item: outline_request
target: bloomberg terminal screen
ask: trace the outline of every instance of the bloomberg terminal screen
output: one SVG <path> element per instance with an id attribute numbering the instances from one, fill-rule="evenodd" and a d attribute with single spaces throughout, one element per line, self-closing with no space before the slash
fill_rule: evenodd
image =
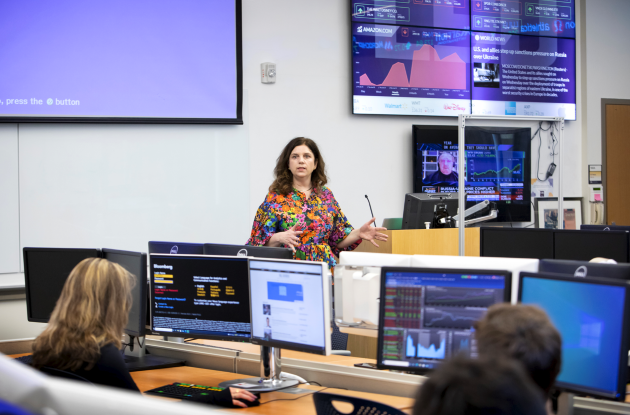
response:
<path id="1" fill-rule="evenodd" d="M 151 288 L 152 330 L 158 332 L 185 333 L 186 337 L 220 337 L 249 338 L 251 331 L 249 297 L 248 262 L 246 258 L 152 255 L 150 263 Z"/>
<path id="2" fill-rule="evenodd" d="M 391 367 L 407 367 L 417 370 L 434 369 L 446 358 L 460 354 L 474 357 L 476 353 L 472 333 L 473 324 L 482 317 L 491 305 L 505 301 L 507 275 L 487 274 L 464 274 L 455 271 L 451 273 L 425 272 L 387 272 L 385 276 L 385 302 L 381 309 L 384 314 L 383 321 L 382 353 L 378 358 L 382 364 Z"/>

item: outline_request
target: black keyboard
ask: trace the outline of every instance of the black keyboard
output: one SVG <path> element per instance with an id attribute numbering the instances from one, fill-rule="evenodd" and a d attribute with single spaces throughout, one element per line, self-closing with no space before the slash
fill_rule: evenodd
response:
<path id="1" fill-rule="evenodd" d="M 31 365 L 32 359 L 32 355 L 27 355 L 19 357 L 18 357 L 13 360 L 19 361 L 25 364 L 30 365 Z"/>
<path id="2" fill-rule="evenodd" d="M 203 395 L 208 395 L 214 392 L 219 392 L 224 390 L 224 388 L 199 385 L 182 383 L 174 383 L 163 386 L 144 392 L 146 394 L 157 395 L 186 400 Z"/>

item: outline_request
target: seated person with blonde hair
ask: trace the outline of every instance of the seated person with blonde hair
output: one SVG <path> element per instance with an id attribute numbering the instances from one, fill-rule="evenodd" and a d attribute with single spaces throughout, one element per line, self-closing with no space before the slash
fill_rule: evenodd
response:
<path id="1" fill-rule="evenodd" d="M 132 302 L 131 291 L 135 277 L 119 265 L 100 258 L 89 258 L 82 261 L 72 270 L 65 284 L 45 330 L 38 336 L 33 345 L 33 356 L 32 365 L 46 373 L 66 377 L 74 375 L 93 383 L 135 391 L 139 390 L 126 367 L 120 352 L 123 330 L 127 323 L 129 310 Z M 253 402 L 257 399 L 250 392 L 234 388 L 230 388 L 223 391 L 203 396 L 200 401 L 225 406 L 234 406 L 247 407 L 240 399 Z"/>

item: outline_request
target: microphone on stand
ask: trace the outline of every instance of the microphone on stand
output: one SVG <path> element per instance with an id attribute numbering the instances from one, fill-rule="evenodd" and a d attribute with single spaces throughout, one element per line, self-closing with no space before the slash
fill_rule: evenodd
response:
<path id="1" fill-rule="evenodd" d="M 369 206 L 372 217 L 374 217 L 372 210 L 370 201 L 369 200 L 367 193 L 365 196 L 366 200 L 367 199 Z M 376 221 L 373 224 L 375 228 L 376 226 Z"/>

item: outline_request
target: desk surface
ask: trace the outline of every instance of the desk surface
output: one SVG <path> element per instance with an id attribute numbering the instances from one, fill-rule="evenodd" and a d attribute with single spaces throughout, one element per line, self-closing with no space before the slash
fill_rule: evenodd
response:
<path id="1" fill-rule="evenodd" d="M 185 366 L 172 368 L 133 372 L 131 375 L 141 391 L 145 391 L 174 382 L 190 383 L 211 386 L 216 386 L 223 381 L 251 377 L 244 375 Z M 311 394 L 291 394 L 278 391 L 261 394 L 261 406 L 244 409 L 234 409 L 234 411 L 259 414 L 276 414 L 281 413 L 307 415 L 315 415 L 316 413 Z M 300 385 L 299 388 L 309 389 L 315 391 L 325 390 L 326 392 L 344 395 L 349 395 L 381 402 L 405 411 L 410 414 L 415 400 L 408 398 L 384 395 L 313 386 Z M 288 399 L 270 402 L 279 399 Z"/>
<path id="2" fill-rule="evenodd" d="M 327 363 L 345 366 L 352 366 L 357 363 L 376 363 L 376 360 L 372 359 L 348 356 L 341 356 L 337 355 L 325 356 L 287 350 L 282 350 L 281 357 L 316 362 Z M 260 355 L 260 346 L 249 343 L 207 340 L 194 340 L 187 343 L 200 344 L 241 351 L 242 352 Z"/>

